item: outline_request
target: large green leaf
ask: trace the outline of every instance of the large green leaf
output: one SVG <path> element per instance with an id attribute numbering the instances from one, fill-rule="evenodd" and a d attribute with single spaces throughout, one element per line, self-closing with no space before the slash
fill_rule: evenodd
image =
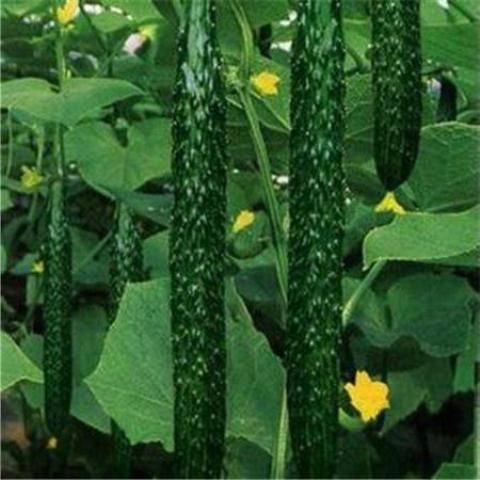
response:
<path id="1" fill-rule="evenodd" d="M 128 286 L 122 300 L 116 320 L 109 332 L 101 359 L 97 368 L 86 381 L 104 409 L 125 431 L 133 443 L 156 441 L 161 441 L 167 450 L 173 449 L 173 389 L 170 335 L 168 278 Z M 228 320 L 227 327 L 228 372 L 227 377 L 227 435 L 241 437 L 259 445 L 267 451 L 271 451 L 281 398 L 284 374 L 279 359 L 272 353 L 264 336 L 245 321 Z"/>
<path id="2" fill-rule="evenodd" d="M 480 211 L 480 207 L 475 207 L 467 211 L 459 213 L 432 214 L 428 213 L 409 213 L 405 215 L 397 216 L 391 224 L 377 228 L 372 229 L 364 240 L 363 251 L 364 264 L 366 268 L 374 262 L 380 260 L 395 260 L 442 263 L 446 261 L 450 264 L 467 265 L 472 265 L 472 258 L 461 257 L 463 255 L 473 253 L 478 249 L 480 242 L 478 234 L 478 218 Z"/>
<path id="3" fill-rule="evenodd" d="M 27 14 L 35 11 L 44 9 L 48 8 L 49 4 L 48 0 L 3 0 L 1 3 L 1 9 L 13 15 L 18 16 L 23 16 Z"/>
<path id="4" fill-rule="evenodd" d="M 90 185 L 116 189 L 135 189 L 151 179 L 169 172 L 171 149 L 170 122 L 165 119 L 152 119 L 135 124 L 128 130 L 128 146 L 124 147 L 120 144 L 113 129 L 108 125 L 102 122 L 85 123 L 70 131 L 66 136 L 66 147 L 67 157 L 70 162 L 76 162 L 83 177 Z"/>
<path id="5" fill-rule="evenodd" d="M 478 180 L 479 168 L 477 154 L 480 144 L 479 139 L 480 127 L 453 122 L 437 125 L 426 126 L 422 131 L 420 149 L 414 169 L 408 181 L 417 202 L 422 210 L 444 211 L 471 208 L 478 200 Z"/>
<path id="6" fill-rule="evenodd" d="M 449 480 L 458 479 L 465 480 L 478 478 L 477 473 L 476 467 L 473 465 L 468 465 L 456 463 L 443 463 L 438 470 L 432 478 L 435 479 L 440 479 Z"/>
<path id="7" fill-rule="evenodd" d="M 360 303 L 353 313 L 352 319 L 364 333 L 371 344 L 382 349 L 391 347 L 403 337 L 413 338 L 423 352 L 435 357 L 444 357 L 464 352 L 472 332 L 471 322 L 475 300 L 474 292 L 466 280 L 453 275 L 435 275 L 427 273 L 406 276 L 394 283 L 387 293 L 386 299 L 389 309 L 387 317 L 383 303 L 370 289 L 365 292 Z M 344 291 L 351 294 L 360 282 L 346 278 Z"/>
<path id="8" fill-rule="evenodd" d="M 1 364 L 0 387 L 0 392 L 20 381 L 25 380 L 32 382 L 39 383 L 43 382 L 43 376 L 41 371 L 20 349 L 11 337 L 2 330 L 0 336 Z"/>
<path id="9" fill-rule="evenodd" d="M 422 30 L 422 48 L 424 57 L 432 60 L 445 68 L 450 68 L 454 70 L 456 74 L 456 80 L 467 96 L 473 101 L 478 100 L 478 79 L 477 64 L 478 60 L 477 45 L 478 33 L 479 35 L 478 25 L 473 23 L 457 23 L 446 25 L 444 24 L 424 26 Z"/>
<path id="10" fill-rule="evenodd" d="M 396 424 L 414 411 L 425 401 L 432 412 L 438 411 L 444 401 L 448 398 L 451 393 L 451 386 L 452 374 L 448 357 L 443 359 L 431 359 L 419 366 L 410 370 L 389 372 L 387 381 L 390 391 L 389 397 L 390 401 L 390 407 L 386 413 L 382 433 L 386 432 Z"/>
<path id="11" fill-rule="evenodd" d="M 400 335 L 405 335 L 414 337 L 425 352 L 433 356 L 445 357 L 462 352 L 466 347 L 468 338 L 471 334 L 472 302 L 474 298 L 474 293 L 467 281 L 457 276 L 449 275 L 420 274 L 401 278 L 388 290 L 387 299 L 392 318 L 392 326 L 391 330 Z"/>
<path id="12" fill-rule="evenodd" d="M 24 78 L 16 80 L 10 80 L 2 84 L 2 107 L 10 108 L 30 115 L 39 121 L 61 123 L 67 126 L 73 126 L 81 120 L 100 111 L 100 109 L 113 103 L 137 95 L 144 94 L 139 88 L 130 83 L 123 80 L 100 78 L 72 78 L 67 80 L 61 93 L 57 92 L 51 84 L 44 80 L 33 78 Z"/>

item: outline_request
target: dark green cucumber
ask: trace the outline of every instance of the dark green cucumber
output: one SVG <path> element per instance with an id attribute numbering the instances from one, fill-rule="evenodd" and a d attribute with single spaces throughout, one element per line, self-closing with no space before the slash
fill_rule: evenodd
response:
<path id="1" fill-rule="evenodd" d="M 44 355 L 43 359 L 45 388 L 45 412 L 47 425 L 51 434 L 58 438 L 63 437 L 69 422 L 72 382 L 72 338 L 71 329 L 72 267 L 72 251 L 70 234 L 66 217 L 63 184 L 60 180 L 52 183 L 49 211 L 47 238 L 45 249 L 44 296 Z"/>
<path id="2" fill-rule="evenodd" d="M 378 175 L 387 191 L 393 191 L 408 178 L 414 166 L 418 150 L 422 111 L 421 86 L 421 68 L 422 64 L 420 38 L 420 0 L 372 0 L 371 5 L 372 35 L 372 76 L 374 100 L 374 156 Z"/>
<path id="3" fill-rule="evenodd" d="M 143 277 L 143 256 L 141 239 L 128 208 L 121 203 L 117 208 L 117 216 L 111 251 L 110 274 L 110 308 L 109 315 L 111 324 L 115 319 L 118 308 L 127 283 L 141 281 Z M 124 432 L 116 423 L 112 421 L 112 434 L 114 446 L 114 471 L 116 478 L 129 478 L 130 474 L 131 454 L 131 445 Z"/>
<path id="4" fill-rule="evenodd" d="M 345 56 L 341 22 L 340 0 L 300 0 L 298 6 L 298 30 L 293 44 L 291 119 L 292 126 L 289 195 L 290 224 L 288 249 L 289 265 L 287 340 L 286 347 L 287 395 L 293 456 L 298 470 L 298 478 L 333 478 L 337 454 L 339 371 L 339 346 L 342 300 L 341 285 L 345 179 L 342 166 L 344 127 L 344 101 L 345 91 L 343 65 Z"/>
<path id="5" fill-rule="evenodd" d="M 224 293 L 226 196 L 225 113 L 224 89 L 221 72 L 221 60 L 216 37 L 215 5 L 213 0 L 185 0 L 183 22 L 179 33 L 177 74 L 174 99 L 173 140 L 173 166 L 174 202 L 170 240 L 171 306 L 175 399 L 174 413 L 175 472 L 177 478 L 220 478 L 225 445 L 225 377 L 226 359 Z"/>

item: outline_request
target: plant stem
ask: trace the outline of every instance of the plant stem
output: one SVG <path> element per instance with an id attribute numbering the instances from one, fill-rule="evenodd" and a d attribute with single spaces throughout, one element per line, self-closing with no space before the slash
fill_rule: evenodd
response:
<path id="1" fill-rule="evenodd" d="M 354 48 L 347 44 L 345 44 L 345 48 L 347 52 L 352 58 L 354 61 L 356 65 L 356 71 L 359 73 L 368 73 L 370 69 L 369 68 L 368 64 L 364 61 L 362 57 Z"/>
<path id="2" fill-rule="evenodd" d="M 254 45 L 250 26 L 242 5 L 236 0 L 230 0 L 230 4 L 242 33 L 243 45 L 240 74 L 242 86 L 238 87 L 237 91 L 248 121 L 260 171 L 262 184 L 266 199 L 276 256 L 276 269 L 282 300 L 282 311 L 285 316 L 287 304 L 287 247 L 282 225 L 280 209 L 275 194 L 272 178 L 268 153 L 260 127 L 259 120 L 248 89 L 248 84 Z M 281 410 L 273 454 L 270 478 L 284 478 L 288 432 L 288 418 L 286 392 L 284 387 L 282 398 Z"/>
<path id="3" fill-rule="evenodd" d="M 267 207 L 270 219 L 274 244 L 276 252 L 277 274 L 283 302 L 286 307 L 287 295 L 287 257 L 285 236 L 283 231 L 280 210 L 275 194 L 267 149 L 260 128 L 259 121 L 250 96 L 243 88 L 239 88 L 238 93 L 248 121 L 258 161 L 261 177 L 262 184 L 266 199 Z"/>
<path id="4" fill-rule="evenodd" d="M 283 479 L 285 476 L 286 453 L 288 436 L 288 420 L 287 397 L 286 388 L 283 389 L 281 408 L 277 433 L 276 442 L 273 453 L 272 460 L 272 464 L 270 474 L 270 479 Z"/>
<path id="5" fill-rule="evenodd" d="M 359 286 L 346 303 L 343 310 L 342 321 L 344 328 L 347 324 L 360 299 L 366 290 L 371 286 L 374 281 L 378 276 L 386 264 L 388 260 L 378 260 L 375 264 L 370 270 L 363 280 Z"/>
<path id="6" fill-rule="evenodd" d="M 98 255 L 108 242 L 112 236 L 112 231 L 106 234 L 84 258 L 81 263 L 74 268 L 72 274 L 74 275 L 81 271 L 90 261 L 92 261 L 95 256 Z"/>

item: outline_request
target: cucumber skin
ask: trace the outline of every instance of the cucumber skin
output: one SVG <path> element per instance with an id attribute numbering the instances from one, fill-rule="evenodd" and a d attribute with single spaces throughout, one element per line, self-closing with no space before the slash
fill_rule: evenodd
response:
<path id="1" fill-rule="evenodd" d="M 343 69 L 345 55 L 342 34 L 340 0 L 300 0 L 298 8 L 298 28 L 293 47 L 291 112 L 292 120 L 289 196 L 290 206 L 288 312 L 286 354 L 287 380 L 287 396 L 293 457 L 296 462 L 298 478 L 332 478 L 335 473 L 337 454 L 339 371 L 339 349 L 342 305 L 342 292 L 341 288 L 345 182 L 342 161 L 343 154 L 345 85 Z"/>
<path id="2" fill-rule="evenodd" d="M 128 208 L 124 205 L 118 205 L 117 210 L 117 215 L 115 228 L 111 246 L 110 259 L 110 301 L 109 318 L 111 324 L 115 320 L 119 305 L 127 283 L 143 281 L 143 250 L 141 238 Z M 130 478 L 132 448 L 130 442 L 122 429 L 112 420 L 111 425 L 114 448 L 114 473 L 117 478 Z"/>
<path id="3" fill-rule="evenodd" d="M 420 0 L 376 0 L 371 2 L 372 36 L 372 81 L 374 100 L 374 155 L 378 176 L 387 190 L 391 192 L 407 180 L 414 167 L 418 152 L 422 113 L 421 82 L 421 69 L 422 63 L 420 37 Z"/>
<path id="4" fill-rule="evenodd" d="M 225 100 L 220 58 L 215 29 L 215 5 L 212 0 L 185 2 L 184 19 L 179 35 L 177 75 L 174 98 L 173 143 L 173 167 L 174 201 L 170 239 L 171 306 L 175 399 L 174 411 L 175 473 L 177 478 L 220 478 L 225 447 L 226 395 L 226 355 L 224 294 L 226 201 Z"/>
<path id="5" fill-rule="evenodd" d="M 62 437 L 65 432 L 69 422 L 72 387 L 72 342 L 71 319 L 72 285 L 72 250 L 71 239 L 66 216 L 63 186 L 62 182 L 58 181 L 51 186 L 51 202 L 49 213 L 45 251 L 44 292 L 44 352 L 43 357 L 45 392 L 45 412 L 47 426 L 51 434 L 58 438 Z"/>

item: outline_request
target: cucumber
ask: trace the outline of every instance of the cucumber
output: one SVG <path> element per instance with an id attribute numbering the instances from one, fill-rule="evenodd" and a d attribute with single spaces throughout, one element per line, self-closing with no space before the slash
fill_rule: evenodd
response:
<path id="1" fill-rule="evenodd" d="M 58 438 L 63 437 L 68 427 L 72 387 L 72 343 L 71 320 L 72 278 L 72 248 L 70 234 L 66 217 L 63 185 L 63 181 L 55 181 L 51 187 L 47 234 L 45 249 L 44 296 L 44 354 L 43 358 L 45 390 L 45 413 L 47 426 L 53 436 Z"/>
<path id="2" fill-rule="evenodd" d="M 298 7 L 298 27 L 293 46 L 291 120 L 292 127 L 289 193 L 290 229 L 288 249 L 289 263 L 288 309 L 286 353 L 287 379 L 287 396 L 293 456 L 300 478 L 330 478 L 334 475 L 337 451 L 339 372 L 339 348 L 342 302 L 341 282 L 345 179 L 342 166 L 344 127 L 344 107 L 345 87 L 343 66 L 345 57 L 339 0 L 300 0 Z"/>
<path id="3" fill-rule="evenodd" d="M 177 478 L 220 478 L 225 446 L 225 379 L 226 359 L 224 295 L 226 212 L 226 182 L 227 166 L 225 148 L 225 97 L 221 67 L 221 60 L 216 37 L 214 0 L 186 0 L 184 4 L 184 13 L 178 41 L 178 64 L 174 100 L 173 139 L 173 160 L 172 164 L 174 199 L 170 237 L 171 309 L 175 396 L 174 415 L 175 473 Z"/>
<path id="4" fill-rule="evenodd" d="M 421 84 L 421 69 L 422 63 L 420 39 L 420 0 L 376 0 L 371 2 L 372 38 L 372 80 L 374 100 L 374 155 L 377 172 L 380 179 L 387 191 L 392 191 L 406 181 L 414 167 L 418 151 L 422 112 Z"/>
<path id="5" fill-rule="evenodd" d="M 117 207 L 117 215 L 111 250 L 110 275 L 110 303 L 109 316 L 111 324 L 115 319 L 126 284 L 143 280 L 143 253 L 141 239 L 131 215 L 127 206 L 120 203 Z M 130 478 L 132 449 L 129 440 L 123 431 L 113 420 L 111 424 L 114 449 L 114 468 L 116 478 Z"/>

